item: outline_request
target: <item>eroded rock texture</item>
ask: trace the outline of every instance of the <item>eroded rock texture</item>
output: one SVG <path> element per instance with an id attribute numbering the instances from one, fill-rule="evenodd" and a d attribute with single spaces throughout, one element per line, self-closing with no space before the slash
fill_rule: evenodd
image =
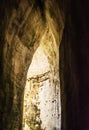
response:
<path id="1" fill-rule="evenodd" d="M 15 0 L 1 0 L 0 7 L 0 130 L 22 130 L 23 105 L 24 89 L 26 82 L 26 78 L 27 72 L 32 60 L 33 55 L 40 44 L 44 49 L 46 55 L 50 64 L 50 67 L 52 71 L 52 75 L 56 78 L 56 76 L 60 75 L 61 102 L 62 111 L 61 112 L 61 130 L 89 130 L 89 104 L 88 102 L 89 96 L 88 92 L 89 88 L 89 82 L 87 77 L 89 77 L 89 71 L 88 73 L 89 67 L 88 52 L 88 36 L 89 32 L 88 27 L 89 26 L 88 11 L 89 5 L 87 4 L 87 0 L 83 2 L 79 0 L 62 0 L 58 1 L 58 0 Z M 55 63 L 52 57 L 55 58 Z M 59 63 L 59 58 L 60 56 L 60 66 Z M 60 44 L 60 49 L 58 48 Z M 60 54 L 54 52 L 56 51 Z M 53 128 L 55 130 L 58 128 Z M 40 130 L 40 124 L 39 127 Z"/>
<path id="2" fill-rule="evenodd" d="M 44 52 L 45 48 L 43 48 L 43 44 L 41 44 L 36 51 L 33 57 L 32 62 L 28 70 L 27 77 L 27 82 L 25 88 L 24 95 L 24 99 L 23 122 L 23 130 L 34 130 L 32 129 L 38 130 L 42 129 L 43 130 L 54 130 L 54 128 L 60 129 L 61 127 L 61 111 L 60 94 L 60 90 L 59 73 L 57 65 L 58 61 L 57 63 L 59 57 L 58 56 L 55 58 L 56 54 L 57 56 L 58 51 L 53 49 L 46 45 L 46 53 Z M 51 50 L 51 54 L 49 52 L 48 54 L 47 48 L 49 51 L 49 49 Z M 47 42 L 49 44 L 53 39 L 49 39 L 51 40 Z M 51 55 L 54 54 L 55 52 L 55 56 Z M 56 69 L 54 65 L 56 64 Z M 53 60 L 54 62 L 55 64 L 53 64 Z M 49 55 L 50 59 L 48 57 Z M 52 62 L 49 62 L 50 61 Z"/>
<path id="3" fill-rule="evenodd" d="M 4 99 L 2 121 L 2 129 L 11 130 L 9 129 L 15 130 L 22 129 L 23 106 L 24 88 L 25 87 L 27 71 L 32 59 L 34 53 L 37 48 L 38 47 L 43 36 L 48 39 L 49 42 L 50 34 L 50 32 L 52 32 L 51 36 L 52 35 L 55 37 L 56 41 L 56 46 L 55 43 L 53 48 L 55 49 L 55 47 L 58 48 L 61 38 L 63 30 L 63 19 L 57 4 L 53 1 L 38 1 L 40 2 L 32 1 L 22 0 L 20 1 L 13 1 L 9 3 L 6 3 L 7 5 L 6 9 L 4 10 L 5 15 L 2 22 L 6 23 L 5 24 L 5 28 L 4 25 L 2 27 L 4 28 L 3 32 L 4 43 L 3 44 L 3 51 L 2 55 L 3 59 L 3 84 L 4 90 L 0 92 L 2 93 L 2 98 Z M 52 43 L 48 42 L 48 45 L 46 45 L 47 43 L 46 39 L 45 40 L 44 46 L 46 54 L 49 60 L 49 62 L 53 62 L 52 58 L 51 57 L 52 53 L 56 58 L 58 57 L 54 54 L 52 52 Z M 54 5 L 54 3 L 57 8 L 57 12 L 59 13 L 59 16 L 57 15 L 55 9 L 52 13 L 52 8 Z M 55 61 L 51 66 L 52 70 L 55 66 Z M 7 1 L 3 1 L 3 9 L 5 6 L 5 2 Z M 58 60 L 57 62 L 57 69 L 58 67 Z M 59 30 L 60 34 L 59 36 L 58 32 Z M 9 5 L 10 3 L 10 7 L 9 9 Z M 46 37 L 44 36 L 47 35 Z"/>

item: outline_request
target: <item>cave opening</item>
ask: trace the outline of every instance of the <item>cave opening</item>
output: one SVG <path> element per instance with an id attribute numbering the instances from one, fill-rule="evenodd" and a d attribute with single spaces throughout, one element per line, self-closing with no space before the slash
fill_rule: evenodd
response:
<path id="1" fill-rule="evenodd" d="M 61 110 L 60 93 L 60 89 L 59 70 L 59 51 L 57 46 L 56 41 L 52 32 L 50 29 L 47 29 L 41 41 L 39 46 L 35 52 L 33 56 L 32 61 L 28 69 L 27 75 L 26 86 L 25 84 L 24 94 L 23 113 L 23 120 L 22 125 L 23 123 L 22 129 L 25 130 L 53 130 L 57 129 L 60 130 L 61 128 Z"/>

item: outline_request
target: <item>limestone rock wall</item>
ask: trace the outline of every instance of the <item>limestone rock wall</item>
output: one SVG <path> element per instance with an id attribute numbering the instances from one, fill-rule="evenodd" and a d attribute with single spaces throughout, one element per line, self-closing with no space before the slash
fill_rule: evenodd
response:
<path id="1" fill-rule="evenodd" d="M 27 75 L 27 85 L 25 86 L 24 97 L 24 102 L 23 121 L 23 130 L 27 129 L 30 130 L 36 129 L 34 130 L 43 129 L 48 130 L 61 129 L 61 112 L 60 93 L 60 87 L 58 65 L 59 67 L 59 54 L 56 42 L 55 43 L 55 39 L 51 31 L 49 30 L 47 30 L 42 39 L 40 45 L 33 56 L 32 62 L 30 66 L 29 67 Z"/>
<path id="2" fill-rule="evenodd" d="M 54 37 L 58 46 L 61 41 L 60 56 L 60 81 L 62 109 L 62 130 L 75 130 L 79 129 L 84 130 L 89 125 L 88 120 L 89 116 L 88 111 L 89 105 L 86 100 L 89 99 L 88 88 L 89 85 L 88 80 L 88 72 L 86 68 L 89 66 L 88 57 L 88 41 L 85 40 L 88 34 L 85 34 L 89 32 L 88 29 L 88 5 L 86 1 L 82 2 L 82 6 L 80 0 L 71 1 L 69 0 L 60 1 L 54 0 L 32 0 L 8 0 L 1 0 L 0 9 L 0 130 L 22 130 L 22 118 L 24 89 L 26 80 L 26 76 L 28 68 L 30 64 L 34 53 L 38 46 L 43 35 L 47 31 L 47 27 L 51 28 Z M 83 10 L 87 7 L 87 11 Z M 49 58 L 48 53 L 45 52 Z M 87 98 L 84 96 L 87 95 Z M 63 33 L 64 27 L 65 29 Z M 59 45 L 58 48 L 59 50 Z"/>
<path id="3" fill-rule="evenodd" d="M 1 75 L 3 75 L 3 79 L 1 81 L 2 86 L 1 87 L 1 100 L 2 104 L 1 111 L 1 122 L 2 122 L 0 126 L 2 130 L 8 130 L 12 129 L 13 130 L 17 130 L 22 128 L 22 120 L 23 102 L 24 88 L 26 80 L 26 76 L 28 68 L 31 62 L 33 54 L 39 45 L 41 39 L 46 29 L 47 25 L 47 19 L 46 15 L 43 15 L 47 12 L 45 12 L 43 6 L 41 9 L 41 4 L 44 5 L 44 1 L 43 3 L 40 1 L 38 5 L 36 1 L 23 1 L 25 0 L 18 1 L 14 1 L 14 0 L 9 3 L 7 1 L 3 1 L 1 9 L 2 18 L 1 23 L 2 27 L 0 32 L 2 33 L 3 30 L 3 35 L 1 35 L 2 42 L 2 46 L 1 57 L 2 61 L 1 68 L 2 68 Z M 48 5 L 52 8 L 50 5 L 51 3 Z M 5 6 L 7 3 L 7 7 Z M 54 22 L 54 17 L 53 20 Z"/>

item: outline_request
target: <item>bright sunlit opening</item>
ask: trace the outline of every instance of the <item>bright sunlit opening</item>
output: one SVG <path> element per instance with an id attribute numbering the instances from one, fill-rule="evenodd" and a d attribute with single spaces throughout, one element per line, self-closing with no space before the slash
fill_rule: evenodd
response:
<path id="1" fill-rule="evenodd" d="M 54 53 L 54 48 L 52 49 L 53 46 L 50 47 L 50 46 L 43 48 L 46 45 L 45 43 L 44 46 L 40 45 L 33 56 L 33 58 L 28 70 L 27 77 L 27 79 L 24 94 L 24 98 L 23 117 L 23 130 L 60 130 L 61 118 L 61 114 L 60 99 L 59 84 L 58 69 L 57 67 L 53 69 L 54 65 L 55 67 L 56 65 L 57 58 L 55 58 L 57 52 L 56 50 Z M 50 44 L 53 44 L 54 40 L 52 40 L 54 39 L 50 40 Z"/>

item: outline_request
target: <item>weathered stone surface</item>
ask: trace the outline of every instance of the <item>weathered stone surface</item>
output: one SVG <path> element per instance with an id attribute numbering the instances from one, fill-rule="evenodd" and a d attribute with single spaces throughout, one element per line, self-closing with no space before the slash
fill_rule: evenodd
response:
<path id="1" fill-rule="evenodd" d="M 55 51 L 53 46 L 53 48 L 52 49 L 49 45 L 49 44 L 53 38 L 52 34 L 50 34 L 50 41 L 45 35 L 45 39 L 41 41 L 40 45 L 36 51 L 33 57 L 32 62 L 28 70 L 27 79 L 28 80 L 25 87 L 24 98 L 24 102 L 23 121 L 23 130 L 27 129 L 30 130 L 34 130 L 32 129 L 39 130 L 37 129 L 50 130 L 54 130 L 54 127 L 57 127 L 59 130 L 61 126 L 61 113 L 60 98 L 59 79 L 58 71 L 56 66 L 56 69 L 55 67 L 55 63 L 57 67 L 57 65 L 58 63 L 57 58 L 58 60 L 58 51 Z M 55 59 L 54 52 L 55 52 L 56 56 L 57 55 Z M 45 45 L 45 40 L 48 44 Z M 48 59 L 48 54 L 51 57 L 49 58 Z M 34 110 L 34 105 L 36 108 L 36 110 Z M 54 63 L 53 65 L 53 60 L 55 61 Z M 37 114 L 38 112 L 39 109 L 39 114 Z M 55 44 L 54 40 L 53 43 L 54 44 Z M 46 54 L 45 52 L 46 49 Z M 49 34 L 48 35 L 49 37 Z M 55 73 L 54 71 L 55 70 Z M 32 120 L 33 119 L 35 120 Z"/>
<path id="2" fill-rule="evenodd" d="M 61 129 L 64 130 L 89 130 L 89 105 L 88 101 L 89 97 L 88 91 L 89 85 L 89 81 L 87 77 L 89 77 L 89 71 L 88 73 L 89 68 L 88 47 L 89 22 L 88 17 L 88 2 L 84 1 L 77 0 L 73 1 L 67 0 L 62 1 L 52 0 L 9 0 L 1 0 L 0 7 L 0 130 L 22 130 L 22 122 L 23 102 L 24 90 L 26 79 L 27 71 L 32 60 L 33 55 L 39 45 L 44 38 L 45 40 L 44 49 L 49 62 L 51 64 L 51 69 L 54 79 L 51 78 L 52 82 L 59 84 L 59 81 L 56 80 L 56 77 L 60 74 L 61 102 L 62 112 Z M 55 51 L 59 52 L 59 46 L 61 42 L 60 54 L 60 58 L 61 59 L 57 59 L 59 56 L 55 54 Z M 54 38 L 50 42 L 50 33 L 50 31 Z M 52 57 L 56 60 L 56 65 L 55 63 Z M 59 74 L 59 67 L 61 72 Z M 60 67 L 59 66 L 59 60 L 60 60 Z M 56 67 L 58 69 L 52 69 Z M 57 127 L 53 130 L 58 129 Z M 49 41 L 49 44 L 46 43 Z M 52 43 L 55 41 L 55 44 Z"/>
<path id="3" fill-rule="evenodd" d="M 14 5 L 10 11 L 6 13 L 8 16 L 7 22 L 7 26 L 5 28 L 5 37 L 4 35 L 5 40 L 3 52 L 3 77 L 4 75 L 3 82 L 4 82 L 3 85 L 5 89 L 5 108 L 3 116 L 4 116 L 3 120 L 3 124 L 6 123 L 6 125 L 2 128 L 7 130 L 12 129 L 21 129 L 22 118 L 23 100 L 23 96 L 26 79 L 26 77 L 27 71 L 32 59 L 32 57 L 35 51 L 41 42 L 41 40 L 49 25 L 46 17 L 46 12 L 44 13 L 45 17 L 45 21 L 42 14 L 39 5 L 36 6 L 38 7 L 34 7 L 34 3 L 30 5 L 27 0 L 25 1 L 22 0 L 19 4 L 18 2 L 18 9 L 14 8 Z M 50 44 L 48 48 L 50 48 L 51 49 L 47 49 L 47 54 L 48 56 L 48 51 L 50 52 L 49 56 L 50 58 L 53 53 L 51 52 L 52 48 Z M 52 62 L 53 65 L 53 60 L 49 58 L 50 63 Z M 9 111 L 8 103 L 11 109 Z M 9 125 L 10 119 L 12 123 L 10 124 Z M 49 40 L 48 38 L 48 40 L 47 43 Z M 11 14 L 10 12 L 11 10 Z M 10 104 L 11 102 L 11 106 Z"/>

